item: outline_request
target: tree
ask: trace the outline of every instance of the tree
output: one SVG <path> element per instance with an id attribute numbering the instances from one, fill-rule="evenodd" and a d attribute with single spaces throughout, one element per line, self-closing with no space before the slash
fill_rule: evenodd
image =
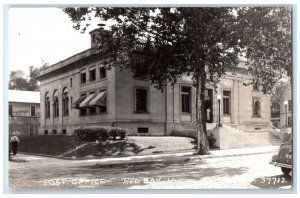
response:
<path id="1" fill-rule="evenodd" d="M 241 38 L 241 47 L 243 47 L 245 57 L 246 57 L 249 64 L 249 73 L 253 83 L 254 82 L 259 79 L 262 85 L 262 92 L 271 94 L 276 83 L 284 76 L 291 76 L 292 55 L 291 22 L 291 7 L 254 7 L 252 8 L 246 7 L 237 9 L 238 17 L 240 18 Z"/>
<path id="2" fill-rule="evenodd" d="M 27 90 L 28 88 L 28 86 L 26 78 L 23 76 L 25 75 L 23 71 L 19 70 L 15 70 L 17 71 L 12 71 L 10 72 L 9 89 L 14 90 Z"/>
<path id="3" fill-rule="evenodd" d="M 41 68 L 30 66 L 29 69 L 29 77 L 28 81 L 29 91 L 38 91 L 39 89 L 39 84 L 37 79 L 36 79 L 39 75 L 39 73 L 41 69 Z"/>
<path id="4" fill-rule="evenodd" d="M 197 154 L 208 154 L 208 144 L 206 132 L 206 122 L 204 114 L 203 102 L 205 85 L 211 82 L 215 87 L 223 75 L 227 66 L 237 66 L 242 51 L 250 58 L 256 56 L 246 47 L 249 40 L 242 42 L 242 33 L 247 26 L 245 18 L 249 17 L 247 9 L 228 8 L 224 7 L 216 8 L 207 8 L 203 7 L 189 8 L 185 8 L 65 8 L 63 11 L 68 14 L 74 24 L 74 29 L 85 31 L 89 24 L 88 20 L 91 20 L 91 15 L 93 15 L 101 21 L 113 21 L 108 34 L 103 34 L 99 40 L 101 44 L 99 51 L 106 55 L 104 64 L 108 67 L 118 66 L 130 68 L 134 76 L 150 80 L 153 85 L 162 90 L 168 85 L 175 84 L 178 78 L 185 74 L 192 75 L 197 92 L 196 104 L 197 110 L 197 119 L 198 145 Z"/>
<path id="5" fill-rule="evenodd" d="M 48 63 L 43 62 L 42 67 L 39 67 L 29 66 L 29 75 L 26 79 L 24 72 L 20 70 L 11 71 L 10 73 L 9 88 L 9 89 L 14 90 L 18 90 L 35 91 L 39 91 L 39 84 L 37 78 L 41 69 L 47 67 L 48 65 Z"/>
<path id="6" fill-rule="evenodd" d="M 288 93 L 291 88 L 290 79 L 289 77 L 285 76 L 284 75 L 281 79 L 276 82 L 272 90 L 271 95 L 272 108 L 271 109 L 271 116 L 274 117 L 279 117 L 280 115 L 280 101 L 281 103 L 284 98 L 284 95 Z"/>

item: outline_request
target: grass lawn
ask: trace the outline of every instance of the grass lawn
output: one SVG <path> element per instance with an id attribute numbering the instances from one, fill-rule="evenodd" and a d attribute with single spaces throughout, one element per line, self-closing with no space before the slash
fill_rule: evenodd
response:
<path id="1" fill-rule="evenodd" d="M 75 136 L 69 136 L 55 135 L 57 136 L 52 135 L 46 136 L 37 136 L 23 137 L 19 137 L 20 141 L 20 144 L 17 151 L 24 152 L 40 154 L 43 154 L 57 156 L 61 154 L 82 144 L 84 143 Z"/>
<path id="2" fill-rule="evenodd" d="M 157 137 L 148 137 L 128 136 L 126 140 L 119 140 L 115 141 L 109 140 L 105 142 L 100 142 L 97 144 L 94 142 L 92 142 L 83 147 L 66 154 L 65 157 L 71 157 L 76 156 L 77 158 L 86 157 L 93 157 L 116 156 L 135 155 L 139 155 L 161 153 L 177 151 L 182 151 L 193 150 L 195 147 L 195 142 L 193 139 L 185 137 L 173 137 L 169 136 Z M 78 140 L 76 136 L 37 136 L 35 137 L 21 137 L 20 139 L 21 143 L 20 144 L 19 151 L 42 154 L 52 155 L 57 156 L 76 148 L 76 147 L 85 143 L 79 140 Z"/>

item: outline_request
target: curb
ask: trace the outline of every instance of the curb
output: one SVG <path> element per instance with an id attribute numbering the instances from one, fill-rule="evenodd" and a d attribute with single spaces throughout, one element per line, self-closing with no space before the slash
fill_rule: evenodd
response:
<path id="1" fill-rule="evenodd" d="M 161 163 L 168 164 L 186 162 L 191 162 L 194 160 L 209 159 L 213 158 L 232 157 L 244 156 L 262 154 L 274 153 L 277 151 L 273 150 L 270 150 L 270 151 L 242 153 L 229 154 L 217 155 L 210 154 L 208 155 L 199 155 L 189 154 L 178 156 L 167 155 L 165 156 L 153 156 L 152 158 L 148 159 L 147 160 L 147 155 L 143 155 L 146 157 L 145 159 L 136 159 L 122 160 L 123 159 L 118 160 L 101 162 L 101 161 L 94 163 L 100 167 L 106 168 L 110 168 L 122 165 L 123 166 L 144 165 L 142 164 L 149 163 Z M 23 152 L 18 152 L 20 153 L 29 155 L 33 155 L 45 157 L 55 158 L 59 159 L 72 160 L 80 161 L 81 160 L 108 159 L 108 158 L 71 158 L 55 156 L 46 155 L 42 154 L 35 154 Z M 124 158 L 128 158 L 128 156 L 126 157 L 121 157 L 124 159 Z M 115 159 L 116 158 L 110 157 L 111 159 Z M 177 154 L 179 153 L 174 153 Z"/>
<path id="2" fill-rule="evenodd" d="M 180 154 L 188 152 L 192 153 L 195 151 L 190 149 L 189 149 L 186 151 L 184 150 L 176 152 L 171 152 L 173 151 L 161 153 L 146 154 L 142 155 L 143 154 L 131 155 L 115 156 L 111 156 L 95 157 L 91 158 L 87 157 L 77 158 L 70 157 L 56 156 L 44 154 L 34 153 L 22 152 L 18 152 L 18 153 L 27 155 L 31 155 L 45 157 L 61 159 L 70 160 L 84 160 L 101 159 L 106 159 L 123 158 L 129 157 L 142 156 L 148 157 L 151 156 L 166 155 L 170 155 L 175 154 L 173 155 Z M 167 156 L 161 156 L 164 157 L 169 157 Z M 183 154 L 182 156 L 184 156 Z"/>
<path id="3" fill-rule="evenodd" d="M 61 159 L 70 160 L 78 160 L 80 159 L 68 157 L 64 157 L 49 155 L 44 154 L 32 153 L 22 152 L 18 152 L 18 153 L 27 155 L 31 155 L 44 157 L 53 158 Z"/>

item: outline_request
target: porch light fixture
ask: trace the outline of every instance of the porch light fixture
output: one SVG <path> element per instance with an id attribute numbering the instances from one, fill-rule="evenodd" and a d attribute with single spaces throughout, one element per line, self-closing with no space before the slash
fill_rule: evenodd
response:
<path id="1" fill-rule="evenodd" d="M 288 101 L 284 101 L 285 111 L 286 123 L 286 127 L 288 127 L 288 117 L 287 113 Z"/>

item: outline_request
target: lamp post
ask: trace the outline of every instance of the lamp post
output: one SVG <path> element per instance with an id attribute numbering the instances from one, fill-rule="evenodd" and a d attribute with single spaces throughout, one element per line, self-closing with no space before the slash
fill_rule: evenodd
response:
<path id="1" fill-rule="evenodd" d="M 221 95 L 219 94 L 218 93 L 217 97 L 219 108 L 219 114 L 218 125 L 216 126 L 221 127 L 222 127 L 222 124 L 220 124 L 220 105 Z"/>
<path id="2" fill-rule="evenodd" d="M 288 101 L 284 101 L 285 111 L 285 117 L 286 123 L 286 127 L 288 127 L 288 118 L 287 111 Z"/>

